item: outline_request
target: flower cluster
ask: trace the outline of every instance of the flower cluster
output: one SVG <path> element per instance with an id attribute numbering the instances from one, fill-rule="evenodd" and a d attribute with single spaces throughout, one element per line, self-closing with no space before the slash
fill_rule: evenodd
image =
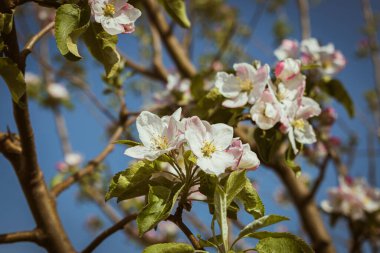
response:
<path id="1" fill-rule="evenodd" d="M 312 117 L 320 114 L 321 110 L 317 102 L 310 98 L 303 96 L 306 83 L 306 78 L 301 72 L 301 61 L 288 58 L 277 63 L 275 69 L 275 75 L 276 79 L 274 84 L 270 77 L 270 69 L 268 65 L 256 68 L 250 64 L 244 63 L 234 64 L 234 68 L 236 75 L 218 72 L 216 76 L 216 80 L 215 84 L 219 91 L 227 99 L 223 102 L 223 106 L 232 108 L 243 107 L 249 103 L 251 118 L 260 129 L 267 130 L 273 127 L 279 122 L 281 132 L 288 134 L 294 152 L 297 153 L 296 141 L 303 144 L 310 144 L 316 141 L 315 133 L 311 125 L 307 120 Z"/>
<path id="2" fill-rule="evenodd" d="M 122 33 L 130 33 L 134 32 L 135 28 L 134 23 L 141 15 L 141 11 L 129 4 L 124 0 L 88 0 L 91 7 L 91 10 L 96 22 L 100 23 L 105 31 L 110 34 L 114 35 Z"/>
<path id="3" fill-rule="evenodd" d="M 168 78 L 168 81 L 166 85 L 166 89 L 164 91 L 155 93 L 153 97 L 155 104 L 162 105 L 167 105 L 173 102 L 174 102 L 175 98 L 178 98 L 178 104 L 181 105 L 187 105 L 192 99 L 190 88 L 190 80 L 188 79 L 181 79 L 181 78 L 178 72 L 174 74 L 169 74 L 167 80 Z"/>
<path id="4" fill-rule="evenodd" d="M 329 190 L 329 199 L 322 201 L 321 206 L 324 211 L 328 213 L 340 214 L 347 217 L 351 218 L 353 220 L 361 220 L 365 219 L 367 213 L 373 213 L 380 210 L 380 190 L 375 188 L 371 188 L 363 179 L 355 179 L 340 177 L 339 180 L 339 186 Z"/>
<path id="5" fill-rule="evenodd" d="M 124 153 L 131 157 L 139 159 L 155 160 L 164 154 L 176 154 L 190 150 L 196 158 L 196 164 L 199 168 L 207 173 L 219 175 L 225 172 L 227 168 L 236 169 L 253 169 L 258 167 L 260 163 L 255 153 L 251 151 L 248 144 L 244 144 L 238 139 L 233 137 L 233 128 L 227 125 L 221 123 L 217 124 L 211 124 L 195 116 L 181 119 L 181 107 L 170 116 L 160 117 L 147 111 L 143 111 L 138 117 L 136 121 L 137 128 L 142 145 L 135 146 L 127 149 Z"/>
<path id="6" fill-rule="evenodd" d="M 318 69 L 323 76 L 332 76 L 336 74 L 345 67 L 346 63 L 346 59 L 340 51 L 336 50 L 332 43 L 322 46 L 318 43 L 317 39 L 313 38 L 309 38 L 302 41 L 300 44 L 296 41 L 287 39 L 283 40 L 281 46 L 274 51 L 275 56 L 280 60 L 284 60 L 288 58 L 292 58 L 295 59 L 300 58 L 303 65 L 316 65 L 320 67 Z"/>

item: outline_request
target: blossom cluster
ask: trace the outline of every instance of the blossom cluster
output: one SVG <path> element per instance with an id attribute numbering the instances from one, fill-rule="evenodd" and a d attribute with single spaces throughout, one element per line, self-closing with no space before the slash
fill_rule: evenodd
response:
<path id="1" fill-rule="evenodd" d="M 295 40 L 291 40 L 287 39 L 283 40 L 281 46 L 274 51 L 275 56 L 280 60 L 284 60 L 290 58 L 296 59 L 300 58 L 303 65 L 314 65 L 318 66 L 318 71 L 324 76 L 332 76 L 336 74 L 345 67 L 346 63 L 346 59 L 340 51 L 335 49 L 334 45 L 331 43 L 326 44 L 328 45 L 321 46 L 315 38 L 311 38 L 300 41 L 301 43 Z"/>
<path id="2" fill-rule="evenodd" d="M 288 134 L 290 142 L 295 153 L 298 152 L 296 141 L 303 144 L 310 144 L 316 141 L 315 133 L 311 125 L 307 120 L 312 117 L 320 114 L 321 109 L 318 103 L 311 98 L 303 96 L 306 83 L 306 78 L 301 72 L 301 61 L 288 58 L 277 63 L 275 69 L 276 80 L 273 83 L 270 77 L 270 69 L 267 64 L 258 68 L 246 63 L 242 63 L 234 64 L 235 75 L 222 72 L 217 72 L 215 84 L 219 91 L 226 99 L 223 103 L 224 107 L 235 108 L 242 107 L 248 104 L 250 107 L 251 118 L 260 129 L 267 130 L 273 127 L 279 122 L 281 132 Z"/>
<path id="3" fill-rule="evenodd" d="M 164 91 L 155 93 L 153 96 L 156 105 L 166 105 L 170 104 L 175 101 L 175 96 L 173 96 L 173 93 L 177 94 L 181 97 L 178 100 L 178 104 L 181 105 L 185 105 L 189 103 L 192 99 L 192 97 L 190 87 L 190 80 L 188 79 L 181 79 L 181 77 L 178 72 L 173 74 L 169 74 L 167 78 L 168 82 L 167 80 L 166 88 Z"/>
<path id="4" fill-rule="evenodd" d="M 141 15 L 141 11 L 125 1 L 126 0 L 88 0 L 91 7 L 91 10 L 96 22 L 100 23 L 105 31 L 110 34 L 114 35 L 122 33 L 130 33 L 134 32 L 135 28 L 134 23 Z"/>
<path id="5" fill-rule="evenodd" d="M 354 180 L 348 177 L 339 177 L 339 186 L 329 190 L 329 199 L 321 201 L 321 207 L 325 212 L 329 213 L 340 214 L 350 218 L 353 220 L 361 220 L 365 219 L 367 213 L 373 213 L 380 210 L 380 190 L 375 188 L 370 187 L 363 179 L 356 179 Z"/>
<path id="6" fill-rule="evenodd" d="M 237 138 L 233 138 L 233 128 L 225 124 L 220 123 L 216 124 L 211 124 L 206 121 L 202 121 L 199 117 L 195 116 L 188 118 L 181 118 L 181 107 L 172 114 L 173 115 L 161 117 L 147 111 L 143 111 L 138 117 L 136 121 L 137 128 L 142 145 L 139 145 L 126 149 L 125 154 L 131 157 L 139 159 L 146 159 L 150 161 L 154 161 L 162 155 L 166 154 L 170 155 L 174 153 L 178 153 L 191 150 L 196 158 L 196 163 L 199 168 L 207 173 L 219 175 L 225 172 L 227 168 L 236 169 L 254 169 L 258 167 L 260 163 L 255 153 L 251 151 L 248 144 L 244 144 Z"/>

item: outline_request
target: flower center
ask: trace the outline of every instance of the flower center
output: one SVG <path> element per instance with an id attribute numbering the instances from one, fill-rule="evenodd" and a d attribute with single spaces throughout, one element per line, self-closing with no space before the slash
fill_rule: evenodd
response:
<path id="1" fill-rule="evenodd" d="M 251 81 L 247 80 L 241 80 L 240 83 L 240 87 L 243 92 L 248 92 L 252 90 L 253 88 L 253 83 Z"/>
<path id="2" fill-rule="evenodd" d="M 211 157 L 211 156 L 216 150 L 216 148 L 213 143 L 206 141 L 206 143 L 205 141 L 201 150 L 204 156 L 207 157 Z"/>
<path id="3" fill-rule="evenodd" d="M 153 141 L 153 145 L 156 149 L 163 150 L 167 149 L 169 146 L 168 139 L 165 137 L 163 137 L 159 136 L 161 137 L 156 137 Z"/>
<path id="4" fill-rule="evenodd" d="M 299 119 L 294 121 L 293 120 L 292 124 L 296 129 L 300 129 L 300 130 L 304 129 L 305 123 L 303 119 Z"/>
<path id="5" fill-rule="evenodd" d="M 112 17 L 115 13 L 115 6 L 112 4 L 108 4 L 110 3 L 106 4 L 104 8 L 103 7 L 104 14 L 105 16 L 109 16 Z"/>

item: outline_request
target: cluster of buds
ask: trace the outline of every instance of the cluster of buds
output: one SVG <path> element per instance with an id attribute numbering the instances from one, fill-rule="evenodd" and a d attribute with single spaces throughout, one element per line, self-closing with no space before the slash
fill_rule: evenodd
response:
<path id="1" fill-rule="evenodd" d="M 329 199 L 321 202 L 321 207 L 325 212 L 335 214 L 342 215 L 349 218 L 353 220 L 365 220 L 367 214 L 371 214 L 376 212 L 380 210 L 380 190 L 375 188 L 370 187 L 363 179 L 356 179 L 354 180 L 348 177 L 339 177 L 339 186 L 329 189 Z"/>
<path id="2" fill-rule="evenodd" d="M 183 155 L 190 150 L 194 158 L 196 166 L 205 172 L 210 174 L 221 175 L 228 169 L 234 170 L 239 169 L 254 169 L 258 167 L 260 163 L 255 153 L 251 151 L 248 144 L 244 144 L 238 139 L 233 137 L 233 128 L 225 124 L 220 123 L 212 125 L 206 121 L 202 121 L 199 117 L 181 118 L 181 107 L 170 116 L 160 117 L 147 111 L 143 111 L 138 117 L 136 121 L 137 128 L 142 145 L 131 147 L 126 150 L 125 154 L 131 157 L 139 159 L 146 159 L 152 162 L 165 154 L 176 161 L 185 159 Z M 175 168 L 177 173 L 181 173 L 176 165 Z"/>

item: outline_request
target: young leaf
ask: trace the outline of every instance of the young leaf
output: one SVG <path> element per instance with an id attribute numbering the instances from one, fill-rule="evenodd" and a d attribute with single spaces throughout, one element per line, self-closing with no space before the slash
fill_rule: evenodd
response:
<path id="1" fill-rule="evenodd" d="M 322 82 L 319 86 L 322 90 L 332 97 L 336 99 L 338 102 L 342 104 L 351 118 L 354 116 L 355 112 L 354 104 L 349 94 L 346 90 L 344 86 L 340 81 L 336 79 L 333 79 L 326 82 Z"/>
<path id="2" fill-rule="evenodd" d="M 194 251 L 193 247 L 191 245 L 184 243 L 160 243 L 162 244 L 158 244 L 152 245 L 144 249 L 143 253 L 193 253 Z"/>
<path id="3" fill-rule="evenodd" d="M 24 106 L 19 104 L 19 99 L 23 96 L 26 91 L 26 85 L 23 74 L 22 73 L 19 69 L 16 63 L 14 63 L 11 59 L 7 58 L 0 58 L 0 75 L 4 80 L 7 85 L 12 97 L 13 101 L 21 106 Z"/>
<path id="4" fill-rule="evenodd" d="M 246 171 L 244 170 L 238 170 L 233 172 L 229 175 L 229 176 L 225 186 L 227 197 L 227 206 L 229 206 L 236 196 L 241 192 L 245 185 L 246 179 Z"/>
<path id="5" fill-rule="evenodd" d="M 0 32 L 3 33 L 7 34 L 11 32 L 13 25 L 13 13 L 0 13 Z"/>
<path id="6" fill-rule="evenodd" d="M 217 221 L 219 225 L 223 241 L 225 252 L 227 252 L 229 247 L 228 246 L 228 233 L 227 212 L 227 198 L 226 194 L 222 188 L 221 189 L 220 185 L 216 185 L 214 196 L 214 200 L 215 212 L 214 214 Z"/>
<path id="7" fill-rule="evenodd" d="M 256 128 L 254 132 L 254 138 L 256 143 L 258 147 L 258 154 L 261 160 L 266 161 L 264 162 L 269 162 L 274 152 L 277 152 L 278 146 L 278 144 L 282 141 L 282 137 L 281 133 L 274 128 L 267 130 L 262 130 L 258 128 Z"/>
<path id="8" fill-rule="evenodd" d="M 105 69 L 107 78 L 112 78 L 116 74 L 119 67 L 120 61 L 120 56 L 116 49 L 116 45 L 118 41 L 118 37 L 115 35 L 111 35 L 104 31 L 104 30 L 100 24 L 93 22 L 91 22 L 88 30 L 84 33 L 83 37 L 86 44 L 90 52 L 94 57 L 98 61 L 103 64 Z"/>
<path id="9" fill-rule="evenodd" d="M 260 253 L 269 253 L 273 252 L 280 253 L 286 253 L 290 252 L 299 253 L 314 253 L 313 249 L 302 239 L 292 234 L 284 232 L 272 232 L 263 231 L 259 232 L 255 232 L 248 235 L 248 236 L 253 238 L 260 239 L 259 243 L 256 246 L 256 250 Z"/>
<path id="10" fill-rule="evenodd" d="M 236 239 L 236 241 L 239 239 L 244 237 L 252 233 L 261 228 L 269 226 L 288 219 L 287 217 L 276 215 L 266 215 L 252 222 L 242 229 L 240 233 L 239 234 L 238 239 Z"/>
<path id="11" fill-rule="evenodd" d="M 135 146 L 142 145 L 141 143 L 130 140 L 118 140 L 113 143 L 115 144 L 123 144 L 131 147 Z"/>
<path id="12" fill-rule="evenodd" d="M 153 228 L 161 221 L 167 218 L 174 206 L 179 194 L 184 186 L 177 184 L 172 189 L 162 186 L 149 186 L 148 203 L 139 214 L 137 218 L 137 221 L 139 233 L 140 236 L 146 232 Z"/>
<path id="13" fill-rule="evenodd" d="M 144 161 L 138 161 L 130 166 L 129 168 L 122 172 L 116 174 L 111 181 L 108 192 L 107 192 L 105 197 L 106 201 L 113 197 L 117 197 L 119 201 L 139 196 L 144 195 L 148 192 L 149 188 L 147 183 L 153 173 L 159 171 L 154 162 Z"/>
<path id="14" fill-rule="evenodd" d="M 66 57 L 67 59 L 75 61 L 81 59 L 77 46 L 77 40 L 80 35 L 87 30 L 89 24 L 90 16 L 90 10 L 88 6 L 86 8 L 82 8 L 75 4 L 64 4 L 57 9 L 55 20 L 55 34 L 57 46 L 62 55 Z"/>
<path id="15" fill-rule="evenodd" d="M 162 0 L 164 6 L 166 10 L 175 21 L 180 25 L 185 28 L 190 28 L 191 24 L 191 23 L 188 18 L 186 12 L 186 5 L 184 0 Z"/>
<path id="16" fill-rule="evenodd" d="M 238 195 L 239 200 L 244 204 L 245 209 L 249 214 L 253 215 L 255 219 L 257 219 L 261 217 L 265 214 L 265 208 L 256 190 L 248 178 L 246 178 L 246 180 L 244 184 L 244 187 Z"/>

